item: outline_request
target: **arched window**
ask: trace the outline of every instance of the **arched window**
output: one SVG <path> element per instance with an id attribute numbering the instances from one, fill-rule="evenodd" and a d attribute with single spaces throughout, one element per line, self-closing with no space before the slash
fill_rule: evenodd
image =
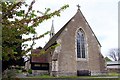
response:
<path id="1" fill-rule="evenodd" d="M 77 58 L 85 58 L 86 57 L 85 54 L 86 53 L 85 50 L 85 35 L 82 29 L 79 29 L 77 33 Z"/>

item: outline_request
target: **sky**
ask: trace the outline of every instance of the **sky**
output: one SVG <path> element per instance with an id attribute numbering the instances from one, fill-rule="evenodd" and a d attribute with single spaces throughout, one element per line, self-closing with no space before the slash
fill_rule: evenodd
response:
<path id="1" fill-rule="evenodd" d="M 74 16 L 78 9 L 76 5 L 80 4 L 79 5 L 81 6 L 80 9 L 82 12 L 84 16 L 88 22 L 90 26 L 94 32 L 102 46 L 101 49 L 101 53 L 102 51 L 103 56 L 108 56 L 109 50 L 112 48 L 117 48 L 118 46 L 118 1 L 120 0 L 36 0 L 35 5 L 34 3 L 33 9 L 38 10 L 44 12 L 46 7 L 51 9 L 51 12 L 55 10 L 57 10 L 64 5 L 67 4 L 69 5 L 69 8 L 68 8 L 62 12 L 60 17 L 56 17 L 52 18 L 49 20 L 45 21 L 36 28 L 38 35 L 43 34 L 45 32 L 51 30 L 52 20 L 54 20 L 54 25 L 55 33 L 63 27 L 65 23 L 66 23 Z M 37 44 L 33 47 L 35 48 L 40 46 L 43 47 L 47 43 L 49 39 L 49 35 L 46 35 L 45 37 L 35 41 L 36 43 Z M 30 3 L 33 0 L 25 0 L 28 2 L 26 3 Z"/>

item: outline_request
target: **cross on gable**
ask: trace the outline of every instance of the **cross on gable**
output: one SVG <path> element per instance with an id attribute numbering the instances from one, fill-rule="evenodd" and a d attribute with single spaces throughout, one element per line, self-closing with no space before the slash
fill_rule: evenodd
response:
<path id="1" fill-rule="evenodd" d="M 80 5 L 79 4 L 77 5 L 78 9 L 80 9 Z"/>

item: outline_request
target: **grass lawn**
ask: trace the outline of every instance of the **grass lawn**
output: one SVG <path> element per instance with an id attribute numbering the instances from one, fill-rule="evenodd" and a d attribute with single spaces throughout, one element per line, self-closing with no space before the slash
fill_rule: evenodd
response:
<path id="1" fill-rule="evenodd" d="M 47 75 L 43 75 L 41 76 L 35 76 L 24 78 L 20 78 L 16 79 L 18 78 L 14 79 L 2 79 L 5 80 L 63 80 L 61 79 L 66 80 L 120 80 L 119 78 L 116 78 L 112 77 L 114 78 L 109 78 L 109 75 L 108 77 L 108 78 L 107 78 L 103 76 L 66 76 L 54 77 Z"/>
<path id="2" fill-rule="evenodd" d="M 60 76 L 60 77 L 53 77 L 48 75 L 42 75 L 42 76 L 33 76 L 33 77 L 28 77 L 28 78 L 32 78 L 32 79 L 39 78 L 39 79 L 48 79 L 49 78 L 49 79 L 72 79 L 75 80 L 75 79 L 85 79 L 85 80 L 120 80 L 119 78 L 114 78 L 114 77 L 113 78 L 106 78 L 106 76 Z M 114 76 L 113 73 L 112 76 L 109 75 L 109 76 L 107 76 L 107 77 L 111 77 Z M 115 76 L 116 76 L 116 75 Z"/>
<path id="3" fill-rule="evenodd" d="M 96 76 L 65 76 L 55 77 L 47 75 L 41 75 L 28 77 L 24 78 L 12 79 L 2 79 L 5 80 L 44 80 L 42 79 L 47 80 L 61 80 L 62 79 L 67 80 L 71 79 L 69 80 L 120 80 L 119 78 L 120 78 L 120 74 L 114 73 L 109 73 L 108 75 Z M 118 75 L 119 77 L 117 77 Z"/>
<path id="4" fill-rule="evenodd" d="M 120 73 L 108 73 L 108 76 L 119 76 L 120 78 Z"/>

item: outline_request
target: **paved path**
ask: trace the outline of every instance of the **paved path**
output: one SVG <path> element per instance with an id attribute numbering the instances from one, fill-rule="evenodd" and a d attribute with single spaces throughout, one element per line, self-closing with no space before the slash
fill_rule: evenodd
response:
<path id="1" fill-rule="evenodd" d="M 120 76 L 104 76 L 102 77 L 96 77 L 99 78 L 120 78 Z"/>
<path id="2" fill-rule="evenodd" d="M 16 77 L 21 78 L 27 78 L 25 73 L 19 73 L 19 75 L 18 73 Z"/>

